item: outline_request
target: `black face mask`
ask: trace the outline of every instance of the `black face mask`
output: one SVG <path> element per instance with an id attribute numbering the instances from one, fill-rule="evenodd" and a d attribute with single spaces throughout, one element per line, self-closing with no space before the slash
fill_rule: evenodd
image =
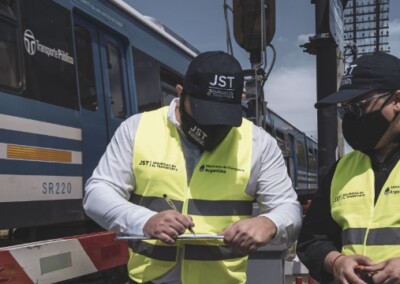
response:
<path id="1" fill-rule="evenodd" d="M 198 145 L 203 149 L 207 151 L 211 151 L 215 149 L 224 139 L 228 134 L 232 128 L 231 126 L 221 125 L 203 125 L 196 122 L 185 110 L 183 106 L 183 100 L 181 98 L 179 108 L 180 112 L 181 124 L 181 128 L 188 139 L 194 143 Z"/>
<path id="2" fill-rule="evenodd" d="M 344 138 L 351 147 L 356 150 L 365 151 L 374 149 L 377 144 L 390 125 L 390 122 L 385 118 L 381 112 L 382 109 L 368 113 L 364 115 L 359 118 L 355 118 L 352 114 L 346 114 L 343 119 L 342 124 Z"/>

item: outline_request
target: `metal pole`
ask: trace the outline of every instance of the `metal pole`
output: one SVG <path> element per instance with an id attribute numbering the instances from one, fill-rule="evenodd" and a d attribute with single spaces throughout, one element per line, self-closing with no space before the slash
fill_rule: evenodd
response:
<path id="1" fill-rule="evenodd" d="M 318 164 L 319 170 L 318 174 L 319 180 L 319 185 L 321 185 L 322 178 L 337 159 L 335 154 L 338 143 L 337 119 L 335 106 L 326 108 L 319 109 L 317 114 L 318 124 Z M 331 35 L 317 41 L 316 48 L 317 98 L 319 100 L 329 95 L 337 90 L 337 51 L 335 43 Z M 328 0 L 317 0 L 315 3 L 316 25 L 316 35 L 323 35 L 330 34 L 329 25 L 329 4 Z"/>

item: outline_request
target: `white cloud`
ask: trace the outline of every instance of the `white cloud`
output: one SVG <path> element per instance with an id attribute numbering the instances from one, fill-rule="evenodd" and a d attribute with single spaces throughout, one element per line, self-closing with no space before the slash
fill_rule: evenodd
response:
<path id="1" fill-rule="evenodd" d="M 266 101 L 268 102 L 268 107 L 277 113 L 294 126 L 308 134 L 315 136 L 317 132 L 317 112 L 314 106 L 316 99 L 316 75 L 314 66 L 306 67 L 299 67 L 283 68 L 271 73 L 269 80 L 265 84 L 264 89 Z"/>
<path id="2" fill-rule="evenodd" d="M 308 42 L 310 37 L 314 35 L 312 34 L 300 34 L 300 36 L 299 34 L 297 38 L 297 42 L 300 46 L 300 44 L 304 44 L 304 43 Z"/>

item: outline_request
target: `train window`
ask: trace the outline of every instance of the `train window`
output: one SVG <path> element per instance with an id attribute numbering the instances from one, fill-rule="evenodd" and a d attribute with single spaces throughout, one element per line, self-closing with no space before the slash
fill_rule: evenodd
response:
<path id="1" fill-rule="evenodd" d="M 137 99 L 138 109 L 139 112 L 142 112 L 151 110 L 156 109 L 162 106 L 162 102 L 160 94 L 160 63 L 150 56 L 143 52 L 137 49 L 132 48 L 134 63 L 135 79 Z"/>
<path id="2" fill-rule="evenodd" d="M 285 141 L 284 133 L 278 130 L 276 130 L 276 138 L 281 141 Z"/>
<path id="3" fill-rule="evenodd" d="M 304 147 L 304 144 L 299 141 L 296 141 L 296 153 L 298 165 L 303 168 L 306 168 L 307 166 L 306 155 Z"/>
<path id="4" fill-rule="evenodd" d="M 176 89 L 176 85 L 178 84 L 182 84 L 182 79 L 174 74 L 163 68 L 162 67 L 160 71 L 161 85 L 162 105 L 169 105 L 172 100 L 178 96 Z"/>
<path id="5" fill-rule="evenodd" d="M 118 47 L 114 44 L 108 42 L 106 47 L 107 53 L 107 63 L 110 91 L 112 112 L 115 117 L 122 118 L 126 117 L 126 112 L 123 87 L 121 61 L 121 56 Z"/>
<path id="6" fill-rule="evenodd" d="M 163 82 L 161 82 L 161 86 L 162 104 L 163 106 L 168 105 L 169 105 L 172 100 L 177 97 L 177 93 L 176 90 L 170 88 L 170 85 L 163 84 Z"/>
<path id="7" fill-rule="evenodd" d="M 272 135 L 272 126 L 270 124 L 266 123 L 265 125 L 265 129 L 268 133 Z"/>
<path id="8" fill-rule="evenodd" d="M 21 13 L 21 22 L 24 45 L 26 84 L 26 89 L 22 95 L 28 98 L 63 107 L 74 109 L 79 108 L 75 72 L 75 59 L 73 56 L 73 34 L 70 11 L 64 8 L 52 1 L 20 1 Z"/>
<path id="9" fill-rule="evenodd" d="M 21 87 L 22 83 L 21 77 L 22 78 L 18 52 L 19 48 L 18 43 L 18 24 L 16 14 L 16 2 L 11 0 L 0 0 L 0 86 L 6 89 L 17 89 Z"/>
<path id="10" fill-rule="evenodd" d="M 314 149 L 309 148 L 308 151 L 308 157 L 309 169 L 315 170 L 317 166 L 316 164 L 316 160 L 315 151 L 312 150 Z"/>
<path id="11" fill-rule="evenodd" d="M 82 27 L 76 25 L 75 30 L 75 38 L 77 59 L 77 63 L 79 87 L 81 106 L 86 109 L 94 111 L 98 109 L 98 101 L 95 82 L 94 65 L 93 61 L 92 46 L 92 40 L 89 31 Z"/>
<path id="12" fill-rule="evenodd" d="M 278 145 L 281 150 L 284 157 L 288 156 L 289 154 L 288 150 L 285 143 L 285 136 L 283 132 L 277 129 L 276 130 L 276 137 L 275 137 L 277 141 Z"/>

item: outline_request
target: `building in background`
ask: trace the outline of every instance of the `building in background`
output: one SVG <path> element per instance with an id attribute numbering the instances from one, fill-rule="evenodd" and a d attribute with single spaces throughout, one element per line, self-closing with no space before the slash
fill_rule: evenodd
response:
<path id="1" fill-rule="evenodd" d="M 360 56 L 364 54 L 372 53 L 378 51 L 390 53 L 389 38 L 389 0 L 349 0 L 344 11 L 344 32 L 345 50 L 344 54 L 345 62 L 348 63 Z"/>

